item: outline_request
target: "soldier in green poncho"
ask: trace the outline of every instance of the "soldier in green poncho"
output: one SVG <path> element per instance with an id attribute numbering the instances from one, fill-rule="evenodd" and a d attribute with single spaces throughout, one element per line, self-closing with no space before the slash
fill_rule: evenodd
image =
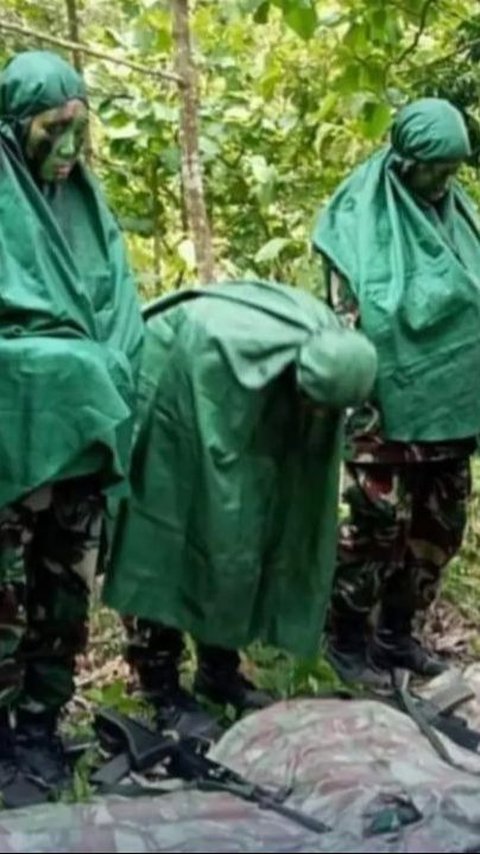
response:
<path id="1" fill-rule="evenodd" d="M 343 407 L 364 400 L 374 380 L 376 360 L 374 349 L 361 334 L 343 329 L 331 311 L 310 294 L 288 286 L 258 281 L 219 284 L 162 300 L 149 310 L 139 390 L 139 413 L 131 476 L 132 495 L 119 512 L 104 600 L 132 622 L 128 658 L 138 672 L 144 691 L 157 706 L 159 727 L 209 737 L 216 731 L 212 721 L 178 684 L 183 632 L 188 631 L 198 643 L 197 692 L 241 710 L 263 705 L 269 699 L 240 674 L 238 650 L 257 638 L 304 656 L 314 656 L 318 651 L 335 558 L 338 481 Z"/>
<path id="2" fill-rule="evenodd" d="M 27 52 L 14 57 L 0 75 L 0 684 L 0 789 L 3 804 L 39 798 L 69 778 L 56 728 L 60 712 L 72 695 L 75 657 L 86 641 L 89 584 L 95 572 L 104 495 L 109 488 L 120 488 L 128 473 L 136 376 L 141 352 L 143 325 L 120 233 L 97 185 L 79 160 L 88 120 L 87 98 L 83 81 L 69 64 L 50 52 Z"/>
<path id="3" fill-rule="evenodd" d="M 338 566 L 333 595 L 330 643 L 331 660 L 345 677 L 378 683 L 392 667 L 402 667 L 427 677 L 441 672 L 447 664 L 433 655 L 411 634 L 416 611 L 424 612 L 437 594 L 442 571 L 461 546 L 470 486 L 469 462 L 480 426 L 480 226 L 476 211 L 454 176 L 471 151 L 463 116 L 449 103 L 439 99 L 423 99 L 402 108 L 393 125 L 390 144 L 357 168 L 341 185 L 318 219 L 313 238 L 314 246 L 326 258 L 331 304 L 347 323 L 362 330 L 376 346 L 380 365 L 372 399 L 349 415 L 347 423 L 345 498 L 351 514 L 340 530 Z M 372 616 L 375 605 L 381 606 L 371 635 Z"/>

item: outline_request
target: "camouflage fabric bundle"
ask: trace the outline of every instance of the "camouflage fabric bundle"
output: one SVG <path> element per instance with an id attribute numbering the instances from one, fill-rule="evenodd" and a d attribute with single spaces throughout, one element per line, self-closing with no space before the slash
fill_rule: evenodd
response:
<path id="1" fill-rule="evenodd" d="M 332 831 L 319 835 L 226 793 L 210 793 L 181 789 L 167 794 L 130 799 L 112 798 L 74 806 L 61 804 L 4 814 L 0 821 L 0 850 L 6 854 L 55 851 L 72 852 L 312 852 L 443 852 L 480 851 L 480 759 L 448 742 L 448 749 L 458 762 L 469 766 L 474 774 L 457 771 L 441 760 L 410 718 L 374 700 L 297 700 L 277 705 L 244 719 L 228 732 L 211 755 L 259 784 L 290 789 L 286 803 L 328 824 Z"/>

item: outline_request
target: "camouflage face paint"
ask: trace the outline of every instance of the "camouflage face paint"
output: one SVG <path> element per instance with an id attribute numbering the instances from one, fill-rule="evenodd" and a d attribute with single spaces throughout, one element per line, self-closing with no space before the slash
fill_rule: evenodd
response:
<path id="1" fill-rule="evenodd" d="M 430 163 L 416 163 L 407 174 L 405 180 L 409 188 L 427 201 L 433 203 L 439 201 L 447 192 L 453 178 L 461 165 L 459 161 L 439 161 Z"/>
<path id="2" fill-rule="evenodd" d="M 72 100 L 62 107 L 42 112 L 33 118 L 29 128 L 26 147 L 26 155 L 32 166 L 32 170 L 44 181 L 53 182 L 66 180 L 78 159 L 85 137 L 88 120 L 88 111 L 86 106 L 81 100 Z"/>

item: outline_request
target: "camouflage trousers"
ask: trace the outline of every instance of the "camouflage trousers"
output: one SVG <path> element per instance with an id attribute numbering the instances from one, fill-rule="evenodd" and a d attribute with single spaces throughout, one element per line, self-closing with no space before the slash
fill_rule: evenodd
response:
<path id="1" fill-rule="evenodd" d="M 337 568 L 332 599 L 332 623 L 337 618 L 342 624 L 366 621 L 376 605 L 380 605 L 380 620 L 385 628 L 403 630 L 410 624 L 415 612 L 426 610 L 435 597 L 439 588 L 442 571 L 461 546 L 471 485 L 469 458 L 396 465 L 374 464 L 347 464 L 345 475 L 344 499 L 349 509 L 349 517 L 340 527 Z"/>
<path id="2" fill-rule="evenodd" d="M 84 648 L 87 638 L 87 627 L 90 585 L 96 570 L 102 515 L 102 500 L 87 477 L 43 487 L 16 503 L 0 509 L 0 707 L 13 705 L 35 711 L 61 708 L 70 698 L 74 689 L 75 656 Z"/>

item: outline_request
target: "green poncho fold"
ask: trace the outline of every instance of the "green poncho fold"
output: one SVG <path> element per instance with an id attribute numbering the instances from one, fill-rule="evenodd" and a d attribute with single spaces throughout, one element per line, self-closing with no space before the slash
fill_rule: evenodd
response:
<path id="1" fill-rule="evenodd" d="M 8 64 L 0 76 L 0 414 L 0 508 L 45 483 L 79 475 L 96 474 L 105 487 L 122 480 L 128 471 L 136 372 L 139 364 L 143 330 L 133 282 L 124 252 L 121 235 L 92 176 L 78 163 L 66 183 L 40 186 L 32 177 L 22 150 L 31 117 L 44 110 L 56 107 L 74 98 L 85 100 L 84 84 L 75 71 L 58 56 L 43 51 L 21 54 Z"/>
<path id="2" fill-rule="evenodd" d="M 401 110 L 392 130 L 392 145 L 375 154 L 343 182 L 318 219 L 313 237 L 314 244 L 346 278 L 359 303 L 362 330 L 376 346 L 380 365 L 374 395 L 381 408 L 385 438 L 404 441 L 437 441 L 462 439 L 479 433 L 480 425 L 480 231 L 476 211 L 458 184 L 454 183 L 439 206 L 423 205 L 408 192 L 397 173 L 401 161 L 459 161 L 471 153 L 466 128 L 460 113 L 446 101 L 425 98 Z"/>
<path id="3" fill-rule="evenodd" d="M 236 648 L 258 638 L 305 656 L 317 652 L 335 563 L 339 463 L 342 434 L 340 407 L 360 403 L 371 389 L 377 364 L 373 348 L 362 335 L 343 329 L 330 310 L 309 294 L 289 287 L 259 282 L 235 282 L 184 293 L 178 298 L 159 302 L 147 312 L 147 332 L 140 380 L 139 413 L 131 476 L 132 498 L 124 502 L 119 515 L 104 595 L 107 603 L 123 614 L 133 614 L 185 630 L 207 643 Z"/>

